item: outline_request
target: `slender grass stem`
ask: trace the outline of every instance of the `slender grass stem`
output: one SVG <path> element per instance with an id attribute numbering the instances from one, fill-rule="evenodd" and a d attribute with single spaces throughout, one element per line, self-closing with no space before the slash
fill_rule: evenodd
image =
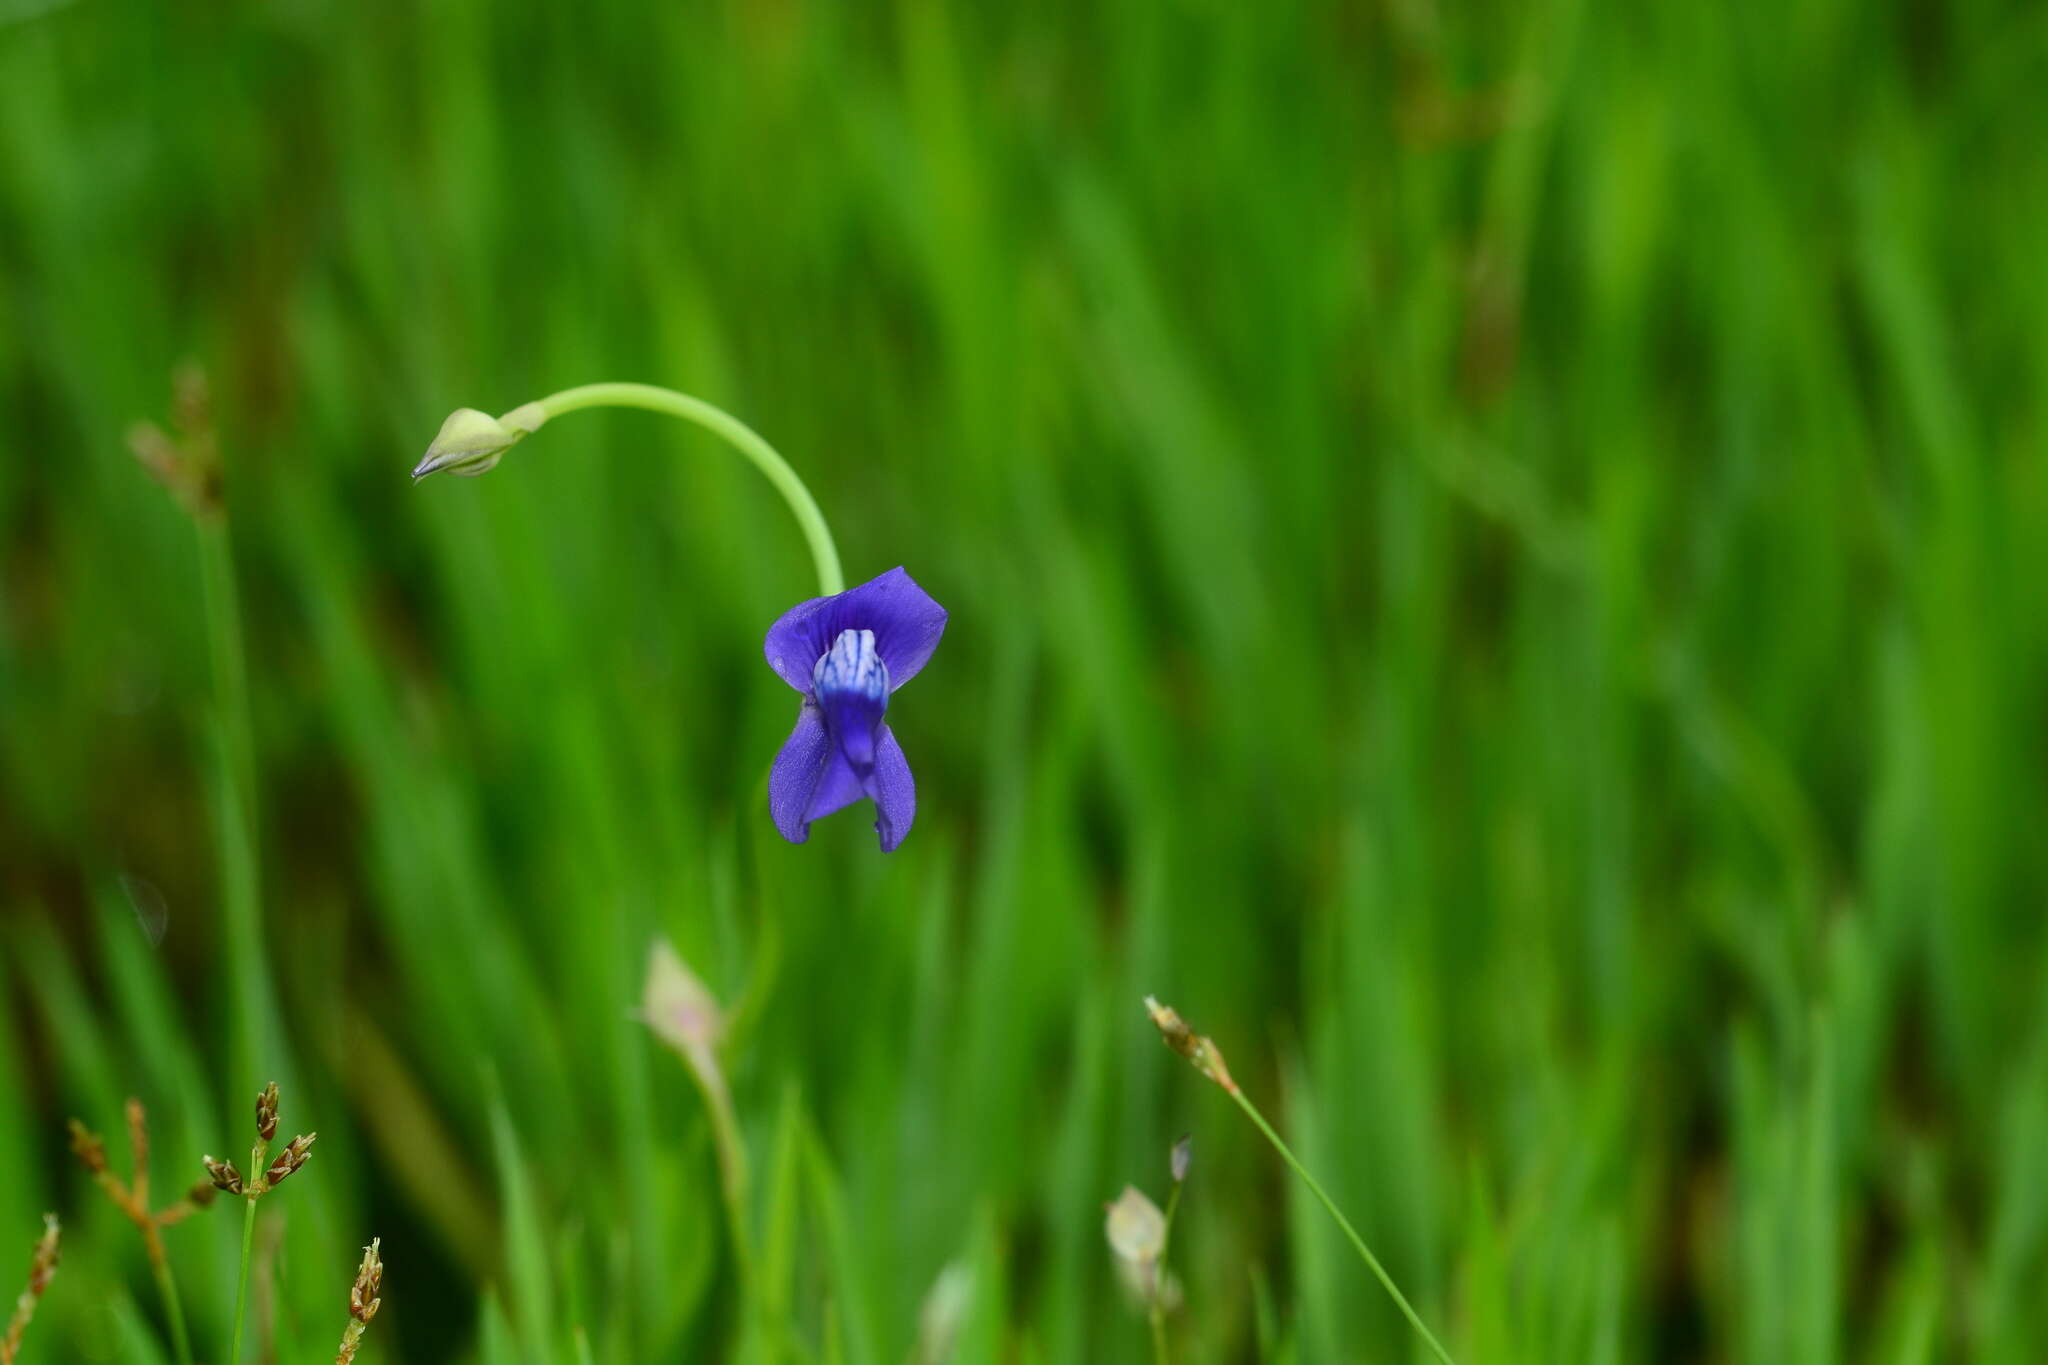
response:
<path id="1" fill-rule="evenodd" d="M 752 428 L 716 406 L 673 390 L 638 383 L 599 383 L 563 390 L 535 403 L 547 419 L 583 408 L 607 406 L 640 408 L 678 417 L 718 434 L 758 468 L 783 497 L 809 544 L 822 594 L 828 596 L 844 590 L 844 579 L 832 535 L 819 507 L 800 477 L 781 455 Z"/>
<path id="2" fill-rule="evenodd" d="M 242 1349 L 243 1333 L 249 1284 L 257 1200 L 253 1196 L 245 1198 L 245 1211 L 230 1365 L 239 1365 Z"/>
<path id="3" fill-rule="evenodd" d="M 179 1365 L 194 1365 L 189 1336 L 174 1278 L 168 1260 L 160 1257 L 153 1262 L 153 1272 L 164 1307 L 171 1335 L 175 1357 Z"/>
<path id="4" fill-rule="evenodd" d="M 1316 1179 L 1305 1167 L 1241 1089 L 1229 1084 L 1226 1090 L 1285 1162 L 1305 1184 L 1337 1224 L 1356 1251 L 1436 1357 L 1446 1365 L 1453 1365 L 1452 1359 L 1430 1330 L 1349 1221 Z"/>
<path id="5" fill-rule="evenodd" d="M 260 907 L 260 864 L 254 827 L 255 763 L 240 609 L 228 528 L 224 520 L 199 526 L 204 610 L 215 692 L 215 723 L 219 768 L 215 816 L 217 846 L 221 864 L 226 947 L 230 981 L 230 1074 L 238 1085 L 265 1070 L 260 1055 L 271 1001 Z"/>
<path id="6" fill-rule="evenodd" d="M 750 1305 L 756 1304 L 760 1288 L 757 1277 L 747 1211 L 749 1178 L 746 1151 L 729 1097 L 723 1091 L 700 1082 L 711 1117 L 720 1176 L 720 1187 L 737 1274 L 741 1284 L 742 1297 Z"/>
<path id="7" fill-rule="evenodd" d="M 1160 1248 L 1154 1268 L 1154 1280 L 1149 1313 L 1155 1365 L 1169 1365 L 1169 1356 L 1165 1326 L 1165 1290 L 1167 1282 L 1166 1267 L 1175 1217 L 1184 1186 L 1177 1180 L 1171 1190 L 1165 1212 Z"/>

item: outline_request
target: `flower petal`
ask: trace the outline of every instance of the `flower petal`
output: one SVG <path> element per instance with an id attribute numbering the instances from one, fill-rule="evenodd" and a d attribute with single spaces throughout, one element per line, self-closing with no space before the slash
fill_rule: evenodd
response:
<path id="1" fill-rule="evenodd" d="M 807 700 L 802 706 L 796 726 L 774 762 L 769 783 L 771 815 L 779 832 L 792 843 L 806 842 L 809 824 L 871 795 L 829 733 L 820 706 Z"/>
<path id="2" fill-rule="evenodd" d="M 806 821 L 815 821 L 837 812 L 862 799 L 866 795 L 859 777 L 837 744 L 833 744 L 826 766 L 805 813 Z"/>
<path id="3" fill-rule="evenodd" d="M 796 726 L 775 759 L 769 782 L 771 815 L 779 832 L 792 843 L 806 841 L 811 806 L 836 750 L 828 736 L 823 716 L 816 704 L 807 700 L 802 706 Z"/>
<path id="4" fill-rule="evenodd" d="M 876 828 L 882 852 L 892 852 L 898 847 L 915 821 L 915 786 L 906 756 L 890 728 L 885 723 L 877 729 L 874 769 L 860 780 L 865 794 L 874 799 L 877 811 Z"/>
<path id="5" fill-rule="evenodd" d="M 844 630 L 868 630 L 874 633 L 877 651 L 888 672 L 893 691 L 922 669 L 936 648 L 947 622 L 947 612 L 899 566 L 868 582 L 833 596 L 810 599 L 790 609 L 769 628 L 763 650 L 772 669 L 792 688 L 807 695 L 811 690 L 813 669 Z"/>

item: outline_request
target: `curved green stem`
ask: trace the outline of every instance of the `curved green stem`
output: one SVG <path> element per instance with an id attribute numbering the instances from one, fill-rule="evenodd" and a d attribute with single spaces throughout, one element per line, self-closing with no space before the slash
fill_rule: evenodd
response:
<path id="1" fill-rule="evenodd" d="M 832 534 L 814 498 L 796 472 L 766 440 L 743 422 L 710 403 L 670 389 L 638 383 L 597 383 L 564 390 L 525 406 L 525 410 L 537 409 L 541 421 L 583 408 L 606 406 L 641 408 L 681 418 L 719 435 L 753 463 L 781 494 L 803 532 L 813 557 L 821 595 L 829 596 L 844 590 L 844 579 Z M 512 425 L 512 413 L 501 419 Z"/>
<path id="2" fill-rule="evenodd" d="M 245 1213 L 230 1365 L 239 1365 L 241 1355 L 246 1304 L 247 1303 L 256 1208 L 256 1199 L 251 1196 L 245 1198 Z"/>
<path id="3" fill-rule="evenodd" d="M 1453 1365 L 1451 1357 L 1433 1335 L 1343 1213 L 1237 1085 L 1231 1084 L 1224 1087 L 1292 1170 L 1298 1175 L 1338 1225 L 1351 1244 L 1437 1358 L 1445 1365 Z"/>

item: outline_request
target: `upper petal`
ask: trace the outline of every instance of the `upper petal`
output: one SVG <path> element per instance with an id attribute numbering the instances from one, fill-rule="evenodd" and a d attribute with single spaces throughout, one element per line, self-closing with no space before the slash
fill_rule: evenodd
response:
<path id="1" fill-rule="evenodd" d="M 877 651 L 888 671 L 892 691 L 922 669 L 936 648 L 947 622 L 947 612 L 899 566 L 868 582 L 832 596 L 810 599 L 788 610 L 768 630 L 763 649 L 771 668 L 792 688 L 807 694 L 811 691 L 813 668 L 844 630 L 868 630 L 874 633 Z"/>
<path id="2" fill-rule="evenodd" d="M 875 803 L 877 811 L 876 828 L 883 853 L 894 851 L 910 830 L 915 816 L 915 786 L 906 757 L 891 728 L 883 724 L 877 732 L 874 767 L 862 780 L 862 786 Z"/>

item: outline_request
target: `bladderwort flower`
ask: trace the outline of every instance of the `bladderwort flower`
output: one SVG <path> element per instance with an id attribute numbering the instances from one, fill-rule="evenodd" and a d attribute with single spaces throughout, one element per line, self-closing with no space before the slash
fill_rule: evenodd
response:
<path id="1" fill-rule="evenodd" d="M 947 621 L 947 612 L 900 567 L 845 592 L 804 602 L 784 614 L 768 631 L 763 649 L 771 669 L 803 697 L 796 726 L 777 757 L 770 778 L 770 810 L 779 831 L 794 844 L 806 841 L 810 823 L 865 798 L 875 801 L 880 849 L 893 852 L 908 832 L 915 815 L 915 786 L 902 748 L 883 718 L 892 693 L 920 671 L 935 651 Z"/>
<path id="2" fill-rule="evenodd" d="M 500 418 L 466 407 L 452 414 L 413 471 L 415 481 L 438 472 L 478 476 L 495 467 L 510 448 L 562 413 L 598 406 L 636 407 L 676 416 L 718 434 L 758 468 L 780 492 L 808 540 L 821 594 L 790 609 L 768 631 L 764 649 L 771 668 L 804 698 L 796 726 L 774 763 L 770 778 L 770 809 L 777 830 L 793 843 L 805 842 L 811 822 L 867 798 L 877 806 L 876 828 L 882 852 L 894 851 L 909 831 L 915 814 L 915 787 L 901 747 L 883 719 L 890 696 L 928 662 L 946 625 L 947 613 L 900 567 L 847 591 L 833 539 L 815 500 L 787 462 L 749 426 L 706 402 L 668 389 L 629 383 L 600 383 L 569 389 L 513 409 Z"/>

